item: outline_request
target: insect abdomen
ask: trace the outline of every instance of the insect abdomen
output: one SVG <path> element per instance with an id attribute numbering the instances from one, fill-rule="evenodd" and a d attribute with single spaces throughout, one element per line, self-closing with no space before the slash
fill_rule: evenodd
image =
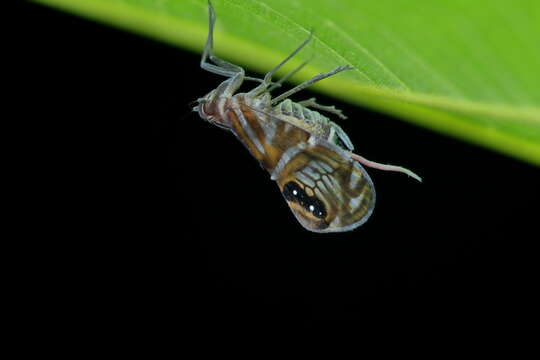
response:
<path id="1" fill-rule="evenodd" d="M 275 106 L 273 110 L 275 115 L 282 116 L 286 122 L 287 121 L 318 137 L 330 142 L 344 149 L 351 150 L 355 149 L 350 140 L 343 130 L 336 124 L 331 121 L 326 117 L 315 111 L 308 109 L 304 106 L 287 99 Z"/>
<path id="2" fill-rule="evenodd" d="M 304 121 L 308 124 L 313 125 L 327 125 L 329 121 L 326 117 L 315 111 L 310 110 L 303 106 L 290 100 L 291 99 L 286 99 L 274 107 L 274 111 L 281 115 L 291 116 L 299 120 Z"/>

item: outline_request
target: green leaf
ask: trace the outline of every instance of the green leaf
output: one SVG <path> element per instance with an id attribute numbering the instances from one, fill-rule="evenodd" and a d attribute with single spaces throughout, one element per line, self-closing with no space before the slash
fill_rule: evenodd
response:
<path id="1" fill-rule="evenodd" d="M 342 64 L 353 65 L 356 69 L 318 83 L 314 88 L 345 100 L 398 116 L 403 119 L 513 156 L 540 166 L 540 0 L 454 0 L 450 1 L 410 0 L 213 0 L 218 18 L 215 41 L 217 54 L 262 73 L 275 66 L 314 30 L 314 41 L 284 72 L 313 56 L 310 64 L 292 80 L 297 82 Z M 200 52 L 203 48 L 207 32 L 207 5 L 205 0 L 34 0 L 39 2 Z"/>

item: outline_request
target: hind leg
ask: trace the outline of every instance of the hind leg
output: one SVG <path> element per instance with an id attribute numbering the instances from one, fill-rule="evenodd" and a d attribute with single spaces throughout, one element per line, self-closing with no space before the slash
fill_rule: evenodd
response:
<path id="1" fill-rule="evenodd" d="M 305 107 L 308 107 L 328 112 L 336 115 L 342 119 L 347 119 L 347 116 L 344 115 L 341 110 L 338 109 L 333 106 L 327 106 L 321 105 L 317 103 L 315 98 L 311 98 L 309 99 L 297 102 L 299 104 Z"/>

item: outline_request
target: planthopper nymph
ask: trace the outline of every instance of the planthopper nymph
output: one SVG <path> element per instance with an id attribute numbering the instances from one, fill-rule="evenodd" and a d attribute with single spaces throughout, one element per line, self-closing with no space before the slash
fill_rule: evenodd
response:
<path id="1" fill-rule="evenodd" d="M 401 167 L 376 163 L 353 153 L 354 146 L 342 128 L 318 111 L 324 112 L 339 118 L 345 118 L 341 111 L 332 106 L 319 105 L 313 98 L 297 102 L 290 101 L 290 96 L 316 82 L 343 71 L 353 69 L 349 66 L 340 66 L 329 72 L 320 74 L 275 97 L 270 94 L 294 73 L 301 69 L 305 63 L 277 82 L 272 82 L 272 75 L 302 49 L 312 38 L 311 34 L 300 46 L 261 79 L 246 76 L 244 69 L 213 55 L 213 32 L 216 19 L 215 12 L 209 0 L 209 31 L 200 66 L 210 72 L 227 77 L 218 87 L 199 99 L 194 109 L 204 119 L 213 124 L 231 131 L 269 173 L 278 186 L 294 215 L 306 229 L 315 232 L 339 232 L 351 230 L 363 224 L 372 213 L 375 203 L 375 191 L 373 183 L 361 164 L 383 170 L 403 172 L 420 181 L 419 177 L 411 171 Z M 245 93 L 236 93 L 245 80 L 258 82 L 257 86 Z"/>

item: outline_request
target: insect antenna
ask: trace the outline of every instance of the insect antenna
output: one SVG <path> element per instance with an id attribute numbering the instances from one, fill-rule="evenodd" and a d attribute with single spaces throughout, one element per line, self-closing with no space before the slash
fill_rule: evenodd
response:
<path id="1" fill-rule="evenodd" d="M 204 99 L 200 99 L 202 100 L 195 100 L 188 103 L 188 107 L 192 108 L 193 109 L 194 107 L 202 102 L 204 102 Z"/>
<path id="2" fill-rule="evenodd" d="M 189 110 L 184 111 L 180 117 L 179 121 L 182 121 L 191 116 L 192 116 L 193 112 L 196 111 L 197 107 L 196 105 L 200 104 L 200 102 L 196 100 L 194 101 L 189 102 L 187 106 L 188 106 Z"/>

